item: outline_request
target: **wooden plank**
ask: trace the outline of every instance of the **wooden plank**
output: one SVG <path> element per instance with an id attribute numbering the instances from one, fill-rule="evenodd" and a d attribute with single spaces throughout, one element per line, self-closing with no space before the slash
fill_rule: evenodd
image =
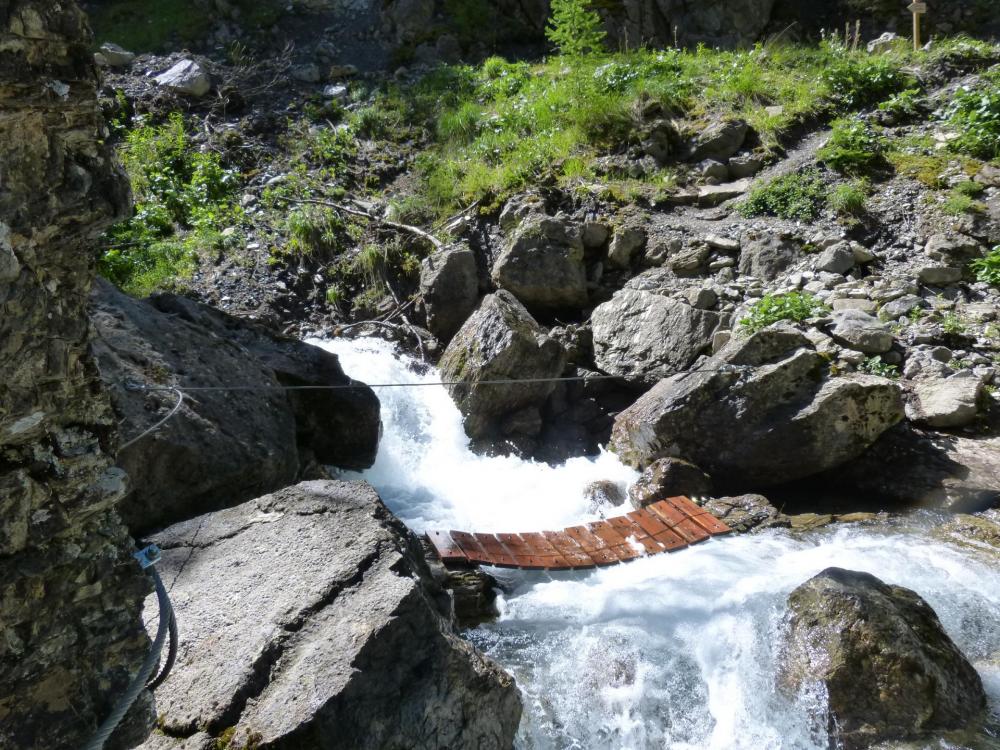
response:
<path id="1" fill-rule="evenodd" d="M 585 552 L 575 540 L 564 532 L 558 532 L 544 531 L 543 535 L 559 552 L 573 568 L 587 568 L 594 567 L 596 564 L 592 557 Z"/>
<path id="2" fill-rule="evenodd" d="M 573 567 L 570 563 L 551 543 L 543 534 L 537 532 L 521 533 L 521 538 L 530 545 L 545 562 L 545 568 L 552 570 L 562 570 L 569 569 Z"/>
<path id="3" fill-rule="evenodd" d="M 729 527 L 701 506 L 697 505 L 684 496 L 667 498 L 667 501 L 683 512 L 685 512 L 700 526 L 713 536 L 726 534 L 732 531 Z"/>
<path id="4" fill-rule="evenodd" d="M 462 548 L 454 541 L 449 533 L 444 531 L 428 531 L 426 533 L 428 538 L 439 558 L 444 564 L 468 564 L 469 560 Z"/>
<path id="5" fill-rule="evenodd" d="M 613 526 L 604 520 L 600 520 L 587 524 L 588 529 L 596 536 L 602 540 L 607 546 L 612 547 L 624 545 L 627 543 L 625 537 L 618 533 Z"/>
<path id="6" fill-rule="evenodd" d="M 491 564 L 491 557 L 487 552 L 471 533 L 451 530 L 450 534 L 453 540 L 458 543 L 465 553 L 469 561 L 476 564 Z"/>
<path id="7" fill-rule="evenodd" d="M 659 501 L 646 508 L 657 515 L 674 531 L 690 544 L 695 544 L 706 540 L 711 537 L 704 529 L 692 520 L 689 516 L 665 501 Z"/>
<path id="8" fill-rule="evenodd" d="M 689 546 L 688 540 L 683 536 L 677 533 L 675 530 L 668 528 L 653 538 L 665 546 L 667 552 L 674 552 L 685 548 Z"/>
<path id="9" fill-rule="evenodd" d="M 565 533 L 576 541 L 587 554 L 599 565 L 608 565 L 617 563 L 619 559 L 618 555 L 611 550 L 608 545 L 585 526 L 575 526 L 566 528 Z"/>
<path id="10" fill-rule="evenodd" d="M 476 533 L 475 538 L 486 551 L 491 560 L 490 564 L 500 567 L 513 568 L 518 567 L 516 562 L 513 556 L 499 540 L 493 535 L 488 534 Z"/>
<path id="11" fill-rule="evenodd" d="M 628 513 L 627 517 L 632 520 L 642 528 L 649 536 L 654 537 L 670 528 L 657 516 L 644 509 Z"/>
<path id="12" fill-rule="evenodd" d="M 625 538 L 634 537 L 637 539 L 650 536 L 645 530 L 634 521 L 627 516 L 619 516 L 606 519 L 608 523 L 615 528 L 618 533 Z"/>

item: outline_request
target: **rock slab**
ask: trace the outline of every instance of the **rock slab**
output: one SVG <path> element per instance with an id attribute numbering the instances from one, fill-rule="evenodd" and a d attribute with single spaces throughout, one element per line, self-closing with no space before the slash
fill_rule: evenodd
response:
<path id="1" fill-rule="evenodd" d="M 513 679 L 452 632 L 448 617 L 449 599 L 431 580 L 416 539 L 390 514 L 371 487 L 362 482 L 312 481 L 171 527 L 152 538 L 164 551 L 160 571 L 170 587 L 183 642 L 171 677 L 156 692 L 163 735 L 151 739 L 143 748 L 178 748 L 201 732 L 230 739 L 227 748 L 344 750 L 363 747 L 392 749 L 473 747 L 494 750 L 511 748 L 522 708 Z"/>
<path id="2" fill-rule="evenodd" d="M 789 627 L 781 677 L 783 684 L 794 692 L 824 690 L 828 697 L 831 743 L 849 750 L 860 750 L 883 740 L 916 738 L 929 731 L 962 728 L 982 713 L 987 703 L 980 676 L 944 630 L 933 609 L 913 590 L 886 584 L 870 574 L 830 567 L 794 590 L 789 597 Z"/>
<path id="3" fill-rule="evenodd" d="M 664 379 L 616 418 L 610 446 L 625 462 L 642 469 L 661 458 L 680 458 L 698 465 L 723 487 L 770 486 L 802 478 L 856 458 L 886 430 L 904 418 L 900 388 L 889 379 L 867 376 L 829 377 L 826 362 L 802 333 L 789 326 L 775 325 L 744 339 L 735 339 L 697 369 Z"/>

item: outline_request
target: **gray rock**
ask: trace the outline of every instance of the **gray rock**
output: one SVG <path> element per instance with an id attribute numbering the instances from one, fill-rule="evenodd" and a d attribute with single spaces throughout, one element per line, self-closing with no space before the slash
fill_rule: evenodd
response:
<path id="1" fill-rule="evenodd" d="M 762 236 L 751 235 L 743 239 L 739 268 L 739 273 L 744 276 L 751 276 L 768 281 L 776 279 L 779 274 L 787 269 L 803 256 L 797 243 L 776 235 L 769 234 Z"/>
<path id="2" fill-rule="evenodd" d="M 687 298 L 692 307 L 705 310 L 713 308 L 717 303 L 719 298 L 717 293 L 714 289 L 703 287 L 690 290 L 687 295 Z"/>
<path id="3" fill-rule="evenodd" d="M 740 250 L 741 244 L 739 239 L 732 238 L 716 234 L 710 234 L 704 237 L 705 244 L 712 248 L 731 254 L 737 254 Z"/>
<path id="4" fill-rule="evenodd" d="M 168 70 L 156 76 L 154 80 L 160 85 L 178 93 L 198 97 L 203 96 L 209 92 L 212 84 L 210 76 L 200 64 L 190 59 L 185 59 L 176 64 Z"/>
<path id="5" fill-rule="evenodd" d="M 877 305 L 874 301 L 866 299 L 840 298 L 832 301 L 832 307 L 834 311 L 853 310 L 860 311 L 870 316 L 875 314 L 878 310 Z"/>
<path id="6" fill-rule="evenodd" d="M 860 750 L 882 740 L 915 738 L 933 730 L 964 728 L 982 714 L 987 702 L 980 676 L 945 632 L 932 608 L 914 591 L 886 584 L 869 574 L 830 567 L 794 590 L 788 598 L 789 622 L 781 676 L 784 687 L 797 694 L 814 695 L 821 691 L 828 705 L 830 742 L 849 750 Z"/>
<path id="7" fill-rule="evenodd" d="M 723 182 L 729 180 L 730 176 L 730 172 L 725 163 L 712 159 L 705 159 L 697 165 L 697 168 L 703 178 Z"/>
<path id="8" fill-rule="evenodd" d="M 17 279 L 20 274 L 21 266 L 13 249 L 10 237 L 10 230 L 8 226 L 0 221 L 0 283 L 8 283 Z"/>
<path id="9" fill-rule="evenodd" d="M 723 317 L 717 313 L 696 309 L 681 300 L 646 291 L 622 289 L 611 300 L 594 309 L 592 320 L 595 362 L 601 371 L 624 378 L 633 384 L 649 386 L 659 379 L 688 368 L 700 354 L 709 347 L 714 333 L 723 324 Z"/>
<path id="10" fill-rule="evenodd" d="M 583 493 L 589 507 L 596 511 L 602 507 L 611 506 L 615 507 L 625 505 L 625 496 L 618 484 L 609 480 L 599 480 L 589 484 L 584 488 Z"/>
<path id="11" fill-rule="evenodd" d="M 324 96 L 335 101 L 343 101 L 347 99 L 349 91 L 347 86 L 342 84 L 331 84 L 323 88 L 323 94 Z"/>
<path id="12" fill-rule="evenodd" d="M 888 302 L 879 309 L 878 317 L 884 321 L 892 321 L 903 317 L 907 317 L 914 309 L 923 307 L 924 303 L 919 296 L 908 294 Z"/>
<path id="13" fill-rule="evenodd" d="M 312 461 L 362 470 L 374 462 L 380 431 L 379 402 L 372 391 L 363 386 L 356 389 L 286 393 L 281 391 L 209 391 L 187 397 L 178 413 L 155 432 L 118 452 L 117 463 L 129 473 L 131 490 L 120 508 L 132 531 L 143 532 L 201 511 L 232 505 L 291 483 Z M 174 408 L 176 397 L 171 391 L 130 391 L 120 387 L 127 379 L 154 386 L 163 385 L 232 386 L 333 385 L 350 383 L 335 355 L 295 340 L 275 336 L 206 306 L 174 295 L 160 295 L 142 302 L 116 291 L 107 281 L 98 282 L 92 300 L 91 319 L 99 337 L 93 346 L 101 376 L 113 393 L 112 403 L 127 439 L 138 435 Z"/>
<path id="14" fill-rule="evenodd" d="M 641 227 L 624 227 L 616 231 L 608 249 L 608 263 L 612 268 L 625 269 L 630 268 L 637 255 L 645 246 L 647 237 L 645 229 Z"/>
<path id="15" fill-rule="evenodd" d="M 827 377 L 827 364 L 802 333 L 788 326 L 775 325 L 744 339 L 735 339 L 693 371 L 666 378 L 615 418 L 610 447 L 629 465 L 644 468 L 660 457 L 678 457 L 697 464 L 719 482 L 732 486 L 768 486 L 802 478 L 854 459 L 904 415 L 899 387 L 890 380 L 869 376 Z"/>
<path id="16" fill-rule="evenodd" d="M 786 517 L 775 508 L 765 496 L 757 494 L 746 494 L 737 496 L 710 498 L 704 503 L 703 507 L 722 521 L 737 533 L 744 533 L 757 529 L 763 529 L 775 527 L 786 527 L 790 524 Z"/>
<path id="17" fill-rule="evenodd" d="M 511 197 L 505 204 L 499 216 L 499 222 L 501 229 L 505 232 L 513 232 L 521 223 L 524 219 L 531 215 L 545 215 L 545 201 L 539 193 L 529 192 Z"/>
<path id="18" fill-rule="evenodd" d="M 309 481 L 232 508 L 177 524 L 152 537 L 164 551 L 159 570 L 171 584 L 171 595 L 183 635 L 183 645 L 169 680 L 156 691 L 162 729 L 177 737 L 227 734 L 228 747 L 271 749 L 304 746 L 320 750 L 363 747 L 400 748 L 511 747 L 522 709 L 513 679 L 451 631 L 449 598 L 431 581 L 418 541 L 391 515 L 368 484 L 360 482 Z"/>
<path id="19" fill-rule="evenodd" d="M 582 231 L 582 240 L 585 247 L 592 249 L 600 249 L 608 240 L 611 233 L 610 229 L 606 224 L 599 222 L 592 221 L 584 223 Z"/>
<path id="20" fill-rule="evenodd" d="M 667 264 L 671 270 L 679 276 L 694 276 L 707 265 L 710 254 L 708 246 L 699 243 L 673 253 L 667 260 Z"/>
<path id="21" fill-rule="evenodd" d="M 99 50 L 106 64 L 110 67 L 116 68 L 129 66 L 135 58 L 135 54 L 126 50 L 119 45 L 109 42 L 105 42 L 100 46 Z"/>
<path id="22" fill-rule="evenodd" d="M 853 268 L 856 262 L 854 253 L 847 242 L 840 242 L 822 251 L 816 259 L 814 268 L 818 271 L 824 271 L 832 273 L 843 274 Z"/>
<path id="23" fill-rule="evenodd" d="M 587 282 L 580 228 L 565 221 L 543 216 L 530 215 L 520 224 L 496 260 L 492 270 L 492 281 L 500 288 L 510 292 L 529 309 L 536 311 L 554 311 L 584 307 L 587 303 Z"/>
<path id="24" fill-rule="evenodd" d="M 500 434 L 502 419 L 528 408 L 540 408 L 556 386 L 552 383 L 512 384 L 471 387 L 476 381 L 508 379 L 551 378 L 560 376 L 566 363 L 566 352 L 557 341 L 547 336 L 528 312 L 509 292 L 501 290 L 495 294 L 486 296 L 475 311 L 453 338 L 439 362 L 442 378 L 447 381 L 462 381 L 461 385 L 449 386 L 448 390 L 464 415 L 466 433 L 473 438 L 487 438 Z"/>
<path id="25" fill-rule="evenodd" d="M 315 63 L 306 63 L 301 65 L 293 66 L 290 70 L 290 76 L 295 80 L 306 83 L 320 83 L 322 76 L 319 66 Z"/>
<path id="26" fill-rule="evenodd" d="M 735 179 L 742 179 L 752 177 L 758 173 L 764 166 L 764 159 L 753 154 L 745 154 L 735 156 L 729 159 L 728 165 L 731 176 Z"/>
<path id="27" fill-rule="evenodd" d="M 949 265 L 963 265 L 982 255 L 982 247 L 976 240 L 964 235 L 935 234 L 929 238 L 924 248 L 926 254 L 931 258 Z"/>
<path id="28" fill-rule="evenodd" d="M 424 303 L 428 328 L 441 342 L 447 342 L 461 326 L 475 308 L 479 297 L 479 284 L 475 255 L 466 245 L 456 245 L 432 254 L 421 262 L 420 293 Z"/>
<path id="29" fill-rule="evenodd" d="M 751 182 L 748 178 L 718 185 L 708 185 L 700 187 L 695 195 L 695 201 L 701 206 L 716 206 L 726 201 L 740 196 L 747 192 Z"/>
<path id="30" fill-rule="evenodd" d="M 929 265 L 919 268 L 917 275 L 921 283 L 940 286 L 951 284 L 960 281 L 962 277 L 962 269 L 958 267 L 934 265 Z"/>
<path id="31" fill-rule="evenodd" d="M 896 47 L 900 37 L 893 32 L 886 32 L 882 33 L 879 37 L 868 42 L 866 48 L 870 54 L 880 54 L 891 51 Z"/>
<path id="32" fill-rule="evenodd" d="M 960 371 L 947 378 L 923 378 L 914 383 L 913 398 L 907 403 L 906 414 L 908 419 L 936 428 L 955 428 L 964 426 L 975 420 L 983 392 L 982 380 L 969 371 Z"/>
<path id="33" fill-rule="evenodd" d="M 711 478 L 695 465 L 687 461 L 675 458 L 661 458 L 646 467 L 639 479 L 629 488 L 629 499 L 635 508 L 640 509 L 669 497 L 680 496 L 698 496 L 711 494 L 713 490 Z"/>
<path id="34" fill-rule="evenodd" d="M 834 312 L 832 318 L 831 336 L 840 344 L 850 349 L 868 354 L 880 354 L 888 351 L 892 346 L 894 339 L 890 330 L 874 316 L 860 310 L 847 309 Z"/>
<path id="35" fill-rule="evenodd" d="M 712 123 L 697 135 L 693 145 L 692 158 L 696 161 L 708 159 L 723 161 L 734 155 L 742 147 L 750 127 L 744 120 L 735 119 L 733 120 L 719 120 Z"/>

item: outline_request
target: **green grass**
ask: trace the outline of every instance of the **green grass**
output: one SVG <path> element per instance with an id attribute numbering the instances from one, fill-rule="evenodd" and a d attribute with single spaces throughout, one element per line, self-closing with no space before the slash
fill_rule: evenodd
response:
<path id="1" fill-rule="evenodd" d="M 947 144 L 952 151 L 985 160 L 1000 158 L 1000 70 L 991 74 L 984 75 L 981 84 L 973 88 L 963 87 L 954 94 L 946 110 L 946 120 L 958 136 Z"/>
<path id="2" fill-rule="evenodd" d="M 817 169 L 807 169 L 800 172 L 786 174 L 753 188 L 747 198 L 736 207 L 739 213 L 745 217 L 769 215 L 792 220 L 811 221 L 818 217 L 827 201 L 828 189 L 825 181 Z"/>
<path id="3" fill-rule="evenodd" d="M 768 294 L 751 306 L 746 317 L 740 320 L 740 329 L 749 335 L 779 321 L 801 322 L 813 317 L 827 313 L 829 308 L 811 294 L 800 292 L 790 292 L 783 294 Z"/>
<path id="4" fill-rule="evenodd" d="M 974 213 L 980 213 L 985 210 L 985 206 L 974 198 L 967 194 L 955 189 L 950 192 L 941 205 L 942 211 L 948 215 L 957 216 Z"/>
<path id="5" fill-rule="evenodd" d="M 839 215 L 859 217 L 865 214 L 867 198 L 871 191 L 870 183 L 864 179 L 859 179 L 837 185 L 829 196 L 829 204 Z"/>

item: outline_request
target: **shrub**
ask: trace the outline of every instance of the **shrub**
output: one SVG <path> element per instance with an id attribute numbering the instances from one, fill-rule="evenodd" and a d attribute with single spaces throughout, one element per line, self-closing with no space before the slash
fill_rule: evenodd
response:
<path id="1" fill-rule="evenodd" d="M 984 205 L 973 198 L 968 194 L 954 188 L 948 195 L 942 204 L 941 209 L 947 214 L 954 216 L 959 216 L 969 213 L 978 213 L 985 210 Z"/>
<path id="2" fill-rule="evenodd" d="M 578 56 L 588 53 L 595 53 L 603 50 L 603 40 L 606 35 L 599 14 L 593 10 L 588 0 L 551 0 L 551 17 L 545 31 L 546 37 L 554 44 L 561 54 L 569 56 Z"/>
<path id="3" fill-rule="evenodd" d="M 827 199 L 827 187 L 820 173 L 814 169 L 808 169 L 801 172 L 786 174 L 753 189 L 746 200 L 738 206 L 738 211 L 745 217 L 764 215 L 772 215 L 781 218 L 808 221 L 814 220 L 819 214 Z"/>
<path id="4" fill-rule="evenodd" d="M 819 300 L 811 294 L 796 291 L 783 294 L 768 294 L 751 306 L 746 317 L 740 320 L 740 327 L 747 333 L 754 333 L 774 323 L 785 320 L 796 322 L 801 322 L 807 319 L 827 312 L 828 308 Z"/>
<path id="5" fill-rule="evenodd" d="M 866 180 L 862 179 L 838 185 L 830 195 L 829 202 L 832 208 L 840 214 L 857 217 L 862 216 L 865 212 L 867 198 L 870 192 L 870 185 Z"/>
<path id="6" fill-rule="evenodd" d="M 856 110 L 879 102 L 891 95 L 911 87 L 914 81 L 910 76 L 901 72 L 897 63 L 887 56 L 873 56 L 843 51 L 834 56 L 823 75 L 823 79 L 829 90 L 829 96 L 836 105 L 847 110 Z"/>
<path id="7" fill-rule="evenodd" d="M 880 355 L 866 358 L 859 368 L 863 372 L 873 375 L 889 378 L 899 378 L 899 370 L 898 366 L 886 363 L 882 359 Z"/>
<path id="8" fill-rule="evenodd" d="M 97 267 L 104 276 L 129 293 L 143 295 L 159 287 L 169 286 L 189 273 L 199 252 L 224 249 L 222 230 L 241 222 L 242 212 L 235 200 L 235 192 L 240 182 L 236 172 L 224 168 L 215 152 L 199 152 L 190 143 L 181 114 L 175 114 L 162 126 L 141 126 L 127 134 L 120 151 L 122 162 L 131 180 L 135 202 L 134 216 L 110 228 L 104 237 Z"/>
<path id="9" fill-rule="evenodd" d="M 832 132 L 828 141 L 817 153 L 817 158 L 832 169 L 845 174 L 859 174 L 869 171 L 883 160 L 883 153 L 885 149 L 885 138 L 873 125 L 861 119 L 841 119 L 834 122 Z"/>
<path id="10" fill-rule="evenodd" d="M 944 113 L 949 125 L 956 131 L 956 137 L 949 142 L 949 148 L 954 151 L 987 160 L 1000 157 L 1000 84 L 997 77 L 988 78 L 981 87 L 973 89 L 963 87 L 955 93 L 950 104 Z"/>
<path id="11" fill-rule="evenodd" d="M 985 257 L 972 261 L 970 266 L 978 281 L 983 282 L 996 287 L 1000 287 L 1000 245 L 996 245 Z"/>
<path id="12" fill-rule="evenodd" d="M 908 89 L 894 95 L 879 105 L 879 110 L 887 113 L 899 120 L 911 119 L 922 113 L 925 105 L 920 89 Z"/>

